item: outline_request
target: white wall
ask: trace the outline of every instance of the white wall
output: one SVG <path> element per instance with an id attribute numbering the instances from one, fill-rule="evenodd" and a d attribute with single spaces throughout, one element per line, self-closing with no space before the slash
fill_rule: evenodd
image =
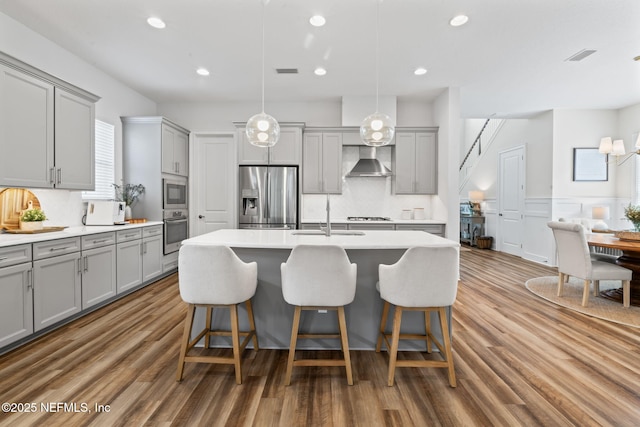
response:
<path id="1" fill-rule="evenodd" d="M 595 182 L 573 181 L 573 148 L 598 148 L 601 138 L 607 136 L 617 139 L 621 137 L 618 133 L 617 126 L 617 110 L 554 110 L 553 115 L 553 197 L 582 197 L 615 195 L 617 179 L 615 164 L 609 164 L 609 177 L 608 181 Z"/>
<path id="2" fill-rule="evenodd" d="M 619 110 L 617 116 L 617 135 L 625 141 L 625 145 L 627 152 L 637 151 L 632 138 L 640 132 L 640 104 L 636 104 Z M 633 199 L 635 195 L 635 183 L 636 163 L 637 159 L 630 159 L 624 164 L 615 168 L 617 172 L 616 177 L 616 183 L 617 197 L 628 199 Z M 632 156 L 637 158 L 639 156 Z"/>
<path id="3" fill-rule="evenodd" d="M 101 97 L 96 104 L 96 118 L 112 124 L 116 127 L 115 131 L 116 145 L 116 182 L 122 178 L 122 166 L 121 115 L 156 115 L 156 104 L 152 101 L 119 82 L 98 69 L 4 14 L 0 13 L 0 51 Z M 80 225 L 82 213 L 81 193 L 62 190 L 34 190 L 52 225 Z"/>

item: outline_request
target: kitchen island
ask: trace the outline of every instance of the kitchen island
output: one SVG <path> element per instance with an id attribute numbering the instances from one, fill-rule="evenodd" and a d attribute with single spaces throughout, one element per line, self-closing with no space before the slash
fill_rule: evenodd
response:
<path id="1" fill-rule="evenodd" d="M 375 286 L 378 279 L 378 264 L 394 264 L 410 246 L 459 247 L 459 243 L 421 231 L 365 231 L 360 234 L 309 235 L 303 230 L 235 230 L 225 229 L 202 235 L 182 241 L 184 245 L 228 245 L 245 262 L 257 261 L 258 267 L 258 286 L 253 301 L 253 306 L 260 346 L 265 348 L 288 349 L 294 308 L 284 301 L 281 288 L 280 264 L 287 260 L 292 248 L 300 244 L 317 245 L 331 244 L 341 246 L 346 250 L 350 260 L 358 266 L 355 301 L 345 307 L 350 347 L 355 350 L 371 350 L 375 348 L 383 303 Z M 301 331 L 320 332 L 337 332 L 337 321 L 335 313 L 305 312 L 301 320 Z M 421 313 L 409 312 L 403 316 L 403 330 L 409 332 L 424 332 L 424 321 Z M 338 340 L 311 339 L 299 341 L 298 349 L 340 349 Z M 228 327 L 228 312 L 223 310 L 214 311 L 214 325 Z M 424 349 L 424 342 L 407 342 L 400 348 Z M 196 315 L 197 331 L 204 325 L 204 310 L 200 310 Z M 248 328 L 245 314 L 240 314 L 241 328 Z M 432 330 L 437 331 L 439 327 L 437 317 L 432 316 Z"/>

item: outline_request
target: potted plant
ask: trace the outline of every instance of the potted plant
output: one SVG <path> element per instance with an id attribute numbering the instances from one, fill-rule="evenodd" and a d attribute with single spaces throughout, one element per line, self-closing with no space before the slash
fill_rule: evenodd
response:
<path id="1" fill-rule="evenodd" d="M 43 223 L 46 219 L 46 215 L 41 209 L 37 208 L 32 208 L 24 211 L 20 217 L 20 229 L 27 231 L 41 230 L 43 227 Z"/>
<path id="2" fill-rule="evenodd" d="M 145 191 L 144 185 L 140 184 L 127 184 L 121 185 L 113 184 L 116 194 L 117 201 L 124 201 L 126 206 L 125 211 L 125 219 L 131 219 L 132 215 L 131 208 L 136 203 L 139 198 Z"/>
<path id="3" fill-rule="evenodd" d="M 634 205 L 630 204 L 624 208 L 625 215 L 627 219 L 628 219 L 633 223 L 634 227 L 634 231 L 640 232 L 640 205 Z"/>

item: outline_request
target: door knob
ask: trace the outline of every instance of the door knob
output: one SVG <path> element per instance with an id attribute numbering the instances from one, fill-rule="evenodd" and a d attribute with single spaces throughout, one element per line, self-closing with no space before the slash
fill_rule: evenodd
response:
<path id="1" fill-rule="evenodd" d="M 198 217 L 199 219 L 203 219 L 206 217 L 202 215 L 199 215 Z"/>
<path id="2" fill-rule="evenodd" d="M 501 213 L 499 213 L 499 216 L 503 216 L 503 214 Z"/>

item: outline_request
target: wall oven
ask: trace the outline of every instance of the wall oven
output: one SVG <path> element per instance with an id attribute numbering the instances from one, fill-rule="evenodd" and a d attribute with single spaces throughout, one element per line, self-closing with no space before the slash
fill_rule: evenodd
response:
<path id="1" fill-rule="evenodd" d="M 164 254 L 168 254 L 179 250 L 182 241 L 188 238 L 188 214 L 187 210 L 179 209 L 165 209 L 163 214 L 164 220 Z"/>
<path id="2" fill-rule="evenodd" d="M 165 210 L 170 209 L 174 210 L 178 209 L 187 210 L 187 181 L 178 181 L 163 179 L 163 207 Z"/>

